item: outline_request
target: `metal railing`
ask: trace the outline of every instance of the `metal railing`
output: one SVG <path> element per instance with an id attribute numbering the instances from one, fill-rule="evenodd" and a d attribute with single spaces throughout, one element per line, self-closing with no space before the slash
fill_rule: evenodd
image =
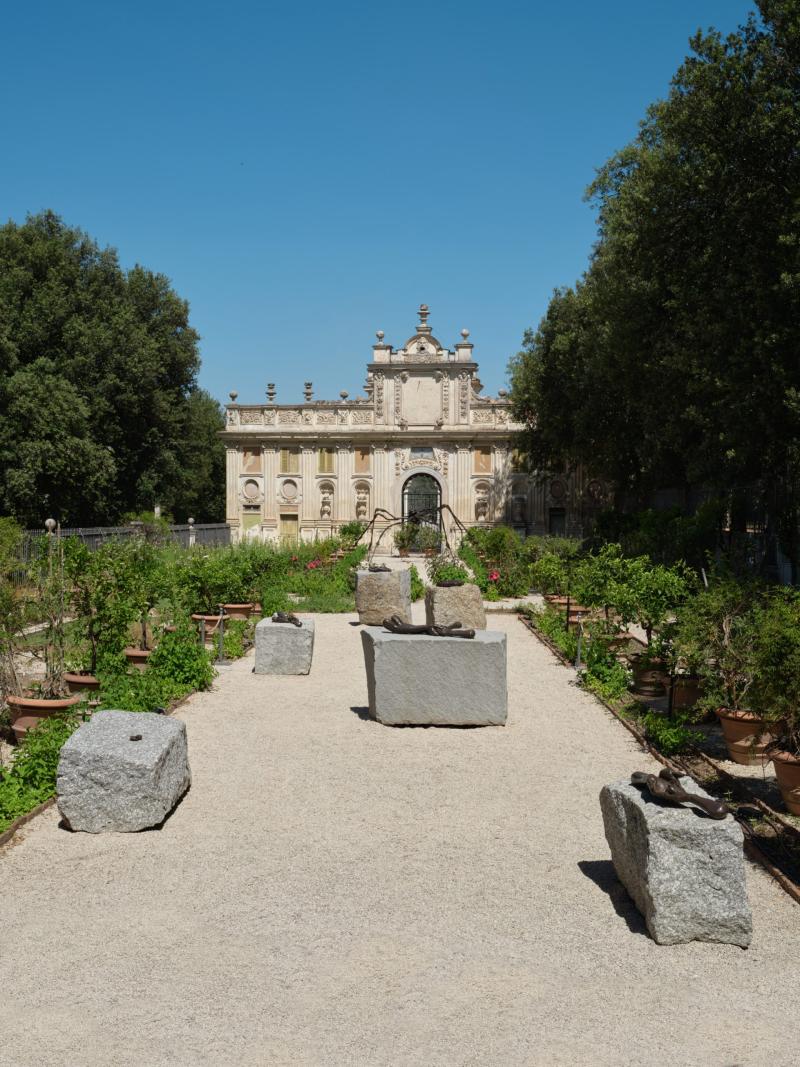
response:
<path id="1" fill-rule="evenodd" d="M 191 547 L 196 544 L 208 546 L 226 546 L 231 543 L 230 528 L 227 524 L 202 524 L 188 523 L 169 526 L 171 539 L 184 547 Z M 76 528 L 62 527 L 60 532 L 61 538 L 78 537 L 92 552 L 107 541 L 124 541 L 147 532 L 142 523 L 113 527 L 80 527 Z M 24 530 L 19 554 L 21 567 L 13 576 L 14 585 L 25 585 L 27 565 L 41 556 L 46 550 L 46 531 L 42 528 Z"/>

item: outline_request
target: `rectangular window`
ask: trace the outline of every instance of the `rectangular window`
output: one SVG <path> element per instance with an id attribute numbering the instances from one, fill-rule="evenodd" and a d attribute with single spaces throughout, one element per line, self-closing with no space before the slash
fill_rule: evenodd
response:
<path id="1" fill-rule="evenodd" d="M 415 446 L 410 448 L 410 459 L 433 459 L 434 455 L 433 448 L 429 446 Z"/>
<path id="2" fill-rule="evenodd" d="M 262 454 L 260 449 L 242 449 L 242 473 L 248 474 L 251 473 L 261 473 L 262 465 Z"/>
<path id="3" fill-rule="evenodd" d="M 479 474 L 491 474 L 492 470 L 492 453 L 490 448 L 486 447 L 474 449 L 474 473 Z"/>
<path id="4" fill-rule="evenodd" d="M 299 449 L 282 448 L 280 452 L 280 474 L 299 474 Z"/>
<path id="5" fill-rule="evenodd" d="M 550 508 L 548 518 L 548 533 L 553 536 L 562 537 L 566 537 L 566 510 L 563 508 Z"/>
<path id="6" fill-rule="evenodd" d="M 366 474 L 370 472 L 371 464 L 371 451 L 367 448 L 357 448 L 355 451 L 355 473 L 360 474 Z"/>
<path id="7" fill-rule="evenodd" d="M 334 473 L 334 450 L 329 448 L 320 448 L 318 452 L 318 472 L 321 474 L 330 474 Z"/>

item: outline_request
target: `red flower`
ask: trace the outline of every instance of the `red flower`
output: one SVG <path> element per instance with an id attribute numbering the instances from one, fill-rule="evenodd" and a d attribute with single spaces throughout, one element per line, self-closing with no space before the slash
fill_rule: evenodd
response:
<path id="1" fill-rule="evenodd" d="M 290 558 L 291 561 L 294 562 L 298 560 L 298 556 L 294 555 L 293 554 Z"/>
<path id="2" fill-rule="evenodd" d="M 488 581 L 495 582 L 499 580 L 500 576 L 499 572 L 496 570 L 492 570 L 488 576 Z"/>

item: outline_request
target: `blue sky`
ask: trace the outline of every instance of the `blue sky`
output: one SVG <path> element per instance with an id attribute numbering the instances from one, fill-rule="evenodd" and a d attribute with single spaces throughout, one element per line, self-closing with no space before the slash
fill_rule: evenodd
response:
<path id="1" fill-rule="evenodd" d="M 733 0 L 625 0 L 606 3 L 479 2 L 292 4 L 166 0 L 119 4 L 30 0 L 5 7 L 2 31 L 0 217 L 18 220 L 47 207 L 118 250 L 124 267 L 137 262 L 167 275 L 191 305 L 191 321 L 202 336 L 201 384 L 222 400 L 235 388 L 241 401 L 263 401 L 266 381 L 276 381 L 279 402 L 300 400 L 303 380 L 312 379 L 317 398 L 360 392 L 377 328 L 397 347 L 413 332 L 419 302 L 428 302 L 435 334 L 448 346 L 468 326 L 485 387 L 491 394 L 504 384 L 507 358 L 519 348 L 523 330 L 539 321 L 554 287 L 572 283 L 584 270 L 595 234 L 593 212 L 581 197 L 597 166 L 632 137 L 648 103 L 663 95 L 698 26 L 732 31 L 754 5 Z"/>

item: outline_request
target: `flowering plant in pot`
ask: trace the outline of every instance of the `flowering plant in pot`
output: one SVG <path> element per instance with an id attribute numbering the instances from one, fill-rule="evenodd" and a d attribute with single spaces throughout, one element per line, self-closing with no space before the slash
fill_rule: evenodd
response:
<path id="1" fill-rule="evenodd" d="M 755 648 L 758 632 L 755 611 L 762 591 L 751 583 L 747 584 L 726 575 L 715 575 L 707 589 L 703 589 L 678 611 L 674 635 L 675 654 L 696 665 L 704 693 L 697 706 L 699 711 L 713 710 L 719 719 L 731 760 L 741 764 L 762 764 L 768 760 L 767 748 L 773 739 L 766 722 L 754 709 L 752 691 L 755 672 Z"/>
<path id="2" fill-rule="evenodd" d="M 800 815 L 800 597 L 795 590 L 775 589 L 755 609 L 754 661 L 751 705 L 763 718 L 774 738 L 767 746 L 767 753 L 772 760 L 785 805 L 792 814 Z"/>

